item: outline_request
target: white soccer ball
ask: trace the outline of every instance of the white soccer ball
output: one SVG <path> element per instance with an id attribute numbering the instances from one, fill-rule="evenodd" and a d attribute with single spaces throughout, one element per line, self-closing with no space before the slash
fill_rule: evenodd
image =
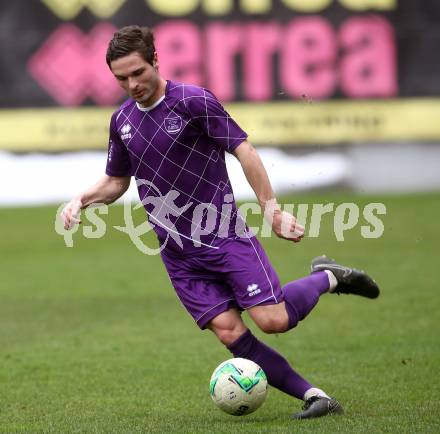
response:
<path id="1" fill-rule="evenodd" d="M 220 409 L 229 414 L 239 416 L 250 414 L 259 408 L 263 403 L 266 397 L 268 389 L 267 377 L 259 365 L 250 360 L 242 358 L 234 358 L 221 363 L 214 371 L 211 377 L 210 384 L 210 393 L 214 402 Z"/>

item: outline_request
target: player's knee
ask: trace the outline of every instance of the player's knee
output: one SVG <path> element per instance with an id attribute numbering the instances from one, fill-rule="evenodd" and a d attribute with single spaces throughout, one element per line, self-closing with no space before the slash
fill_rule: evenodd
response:
<path id="1" fill-rule="evenodd" d="M 257 325 L 263 332 L 268 334 L 281 333 L 287 331 L 288 327 L 285 318 L 281 318 L 270 316 L 266 316 L 268 317 L 261 318 L 256 321 Z"/>
<path id="2" fill-rule="evenodd" d="M 217 337 L 224 345 L 228 346 L 230 345 L 238 339 L 245 331 L 245 330 L 238 329 L 234 328 L 235 329 L 224 329 L 216 330 L 215 333 Z"/>
<path id="3" fill-rule="evenodd" d="M 252 318 L 259 328 L 264 332 L 269 334 L 274 333 L 281 333 L 287 331 L 289 328 L 289 319 L 283 303 L 279 303 L 279 304 L 256 306 L 250 309 L 249 313 Z"/>
<path id="4" fill-rule="evenodd" d="M 207 327 L 214 332 L 217 337 L 223 344 L 228 346 L 237 340 L 241 336 L 246 332 L 247 328 L 242 321 L 239 313 L 234 311 L 233 313 L 232 311 L 221 314 L 208 323 Z"/>

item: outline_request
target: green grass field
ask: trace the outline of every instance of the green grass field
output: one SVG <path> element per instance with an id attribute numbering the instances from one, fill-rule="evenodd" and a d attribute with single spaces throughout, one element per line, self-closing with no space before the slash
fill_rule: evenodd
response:
<path id="1" fill-rule="evenodd" d="M 0 433 L 286 433 L 297 432 L 348 433 L 365 432 L 416 433 L 440 432 L 440 294 L 436 272 L 438 268 L 440 194 L 368 197 L 334 193 L 326 195 L 301 195 L 296 200 L 302 203 L 354 202 L 360 205 L 370 202 L 384 202 L 387 207 L 384 236 L 378 239 L 363 239 L 360 234 L 360 224 L 348 233 L 345 242 L 335 241 L 331 216 L 324 216 L 319 238 L 307 238 L 297 245 L 273 238 L 262 240 L 283 283 L 308 273 L 309 259 L 324 252 L 344 262 L 367 269 L 381 285 L 383 295 L 374 301 L 348 296 L 326 295 L 307 319 L 287 334 L 266 336 L 252 328 L 258 336 L 283 353 L 296 368 L 311 381 L 337 397 L 346 408 L 346 415 L 307 421 L 290 421 L 290 415 L 301 407 L 301 403 L 271 388 L 266 403 L 254 414 L 241 418 L 226 415 L 216 408 L 209 397 L 208 386 L 212 370 L 230 355 L 208 331 L 201 332 L 177 300 L 159 258 L 141 254 L 129 240 L 127 235 L 112 229 L 110 225 L 123 225 L 122 207 L 112 207 L 104 218 L 108 225 L 107 233 L 102 239 L 85 239 L 79 232 L 74 235 L 74 248 L 68 248 L 54 230 L 55 207 L 0 209 Z M 253 218 L 248 222 L 255 225 L 259 218 Z"/>

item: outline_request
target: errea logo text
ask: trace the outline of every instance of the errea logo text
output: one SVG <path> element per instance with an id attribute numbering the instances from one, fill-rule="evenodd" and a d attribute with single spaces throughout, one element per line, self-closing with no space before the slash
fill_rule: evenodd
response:
<path id="1" fill-rule="evenodd" d="M 259 287 L 258 289 L 258 284 L 254 283 L 249 285 L 248 284 L 247 290 L 249 298 L 250 297 L 257 295 L 257 294 L 261 293 L 261 289 Z"/>
<path id="2" fill-rule="evenodd" d="M 132 136 L 130 132 L 131 130 L 131 125 L 129 124 L 124 124 L 121 129 L 121 139 L 124 140 L 131 139 Z"/>

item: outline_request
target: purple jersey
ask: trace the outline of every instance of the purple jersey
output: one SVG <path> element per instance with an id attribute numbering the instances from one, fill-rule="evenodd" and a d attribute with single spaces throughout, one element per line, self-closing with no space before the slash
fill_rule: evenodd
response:
<path id="1" fill-rule="evenodd" d="M 167 81 L 165 96 L 148 109 L 141 108 L 132 98 L 128 100 L 112 115 L 106 173 L 111 176 L 134 176 L 137 182 L 139 195 L 161 244 L 165 243 L 167 249 L 182 253 L 195 252 L 199 247 L 216 249 L 221 239 L 235 237 L 235 231 L 237 211 L 225 163 L 225 151 L 231 152 L 246 139 L 247 135 L 228 114 L 212 93 L 202 87 Z"/>

